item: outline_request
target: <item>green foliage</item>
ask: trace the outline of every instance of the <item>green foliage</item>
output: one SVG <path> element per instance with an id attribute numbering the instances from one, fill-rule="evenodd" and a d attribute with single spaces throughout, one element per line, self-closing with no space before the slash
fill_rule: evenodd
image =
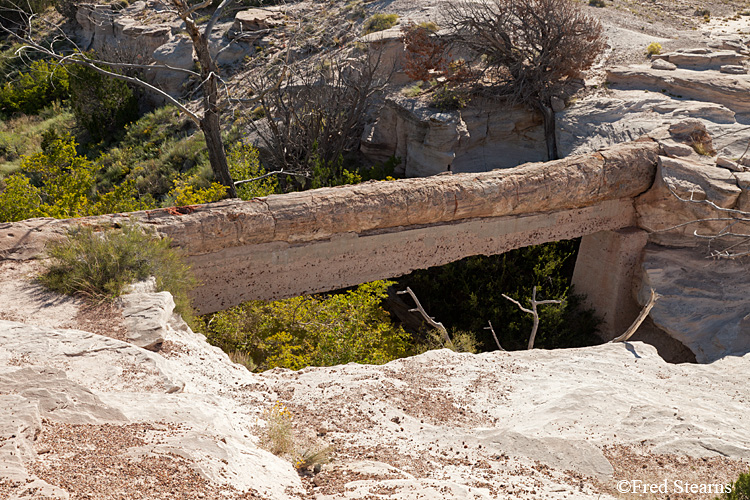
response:
<path id="1" fill-rule="evenodd" d="M 472 257 L 443 266 L 414 272 L 397 280 L 399 290 L 410 286 L 426 310 L 446 326 L 477 334 L 481 351 L 497 349 L 490 333 L 484 329 L 490 320 L 503 347 L 508 350 L 525 349 L 532 326 L 532 316 L 520 311 L 514 304 L 502 297 L 503 293 L 527 304 L 534 286 L 538 286 L 538 299 L 566 299 L 565 304 L 540 307 L 540 326 L 534 346 L 542 348 L 576 347 L 595 344 L 597 340 L 594 335 L 598 322 L 591 311 L 579 311 L 580 300 L 571 291 L 570 284 L 578 242 L 570 240 L 524 248 L 491 257 Z"/>
<path id="2" fill-rule="evenodd" d="M 327 366 L 351 362 L 379 364 L 408 355 L 410 351 L 409 336 L 402 328 L 393 325 L 388 314 L 381 306 L 390 282 L 378 281 L 364 284 L 343 293 L 299 297 L 271 302 L 255 301 L 246 303 L 204 318 L 207 324 L 204 328 L 209 342 L 228 352 L 246 352 L 260 371 L 280 366 L 296 370 L 309 366 Z"/>
<path id="3" fill-rule="evenodd" d="M 95 167 L 92 162 L 77 154 L 75 141 L 69 138 L 56 138 L 46 145 L 46 150 L 23 159 L 20 169 L 4 179 L 0 192 L 0 221 L 15 221 L 35 217 L 71 218 L 105 213 L 124 212 L 138 210 L 150 206 L 147 198 L 138 199 L 132 182 L 125 182 L 109 192 L 99 195 L 95 186 Z"/>
<path id="4" fill-rule="evenodd" d="M 55 101 L 64 101 L 68 99 L 70 94 L 68 71 L 52 62 L 39 60 L 31 63 L 27 71 L 18 74 L 16 78 L 4 84 L 0 91 L 0 111 L 6 114 L 20 112 L 27 114 L 35 114 Z"/>
<path id="5" fill-rule="evenodd" d="M 69 84 L 73 112 L 79 125 L 89 132 L 93 143 L 110 139 L 114 133 L 120 130 L 127 124 L 138 118 L 138 106 L 137 99 L 130 87 L 124 82 L 99 73 L 86 67 L 76 65 L 69 68 L 70 75 Z M 103 68 L 111 71 L 111 68 Z"/>
<path id="6" fill-rule="evenodd" d="M 43 214 L 41 198 L 38 189 L 31 184 L 27 176 L 14 174 L 0 182 L 0 222 L 9 222 L 23 220 L 29 218 L 41 216 Z"/>
<path id="7" fill-rule="evenodd" d="M 14 18 L 14 14 L 16 14 L 19 6 L 28 13 L 39 14 L 44 12 L 48 8 L 54 5 L 53 0 L 25 0 L 22 2 L 18 2 L 14 0 L 0 0 L 0 11 L 4 19 Z"/>
<path id="8" fill-rule="evenodd" d="M 595 7 L 601 8 L 606 7 L 606 4 L 604 0 L 589 0 L 589 5 Z"/>
<path id="9" fill-rule="evenodd" d="M 226 186 L 213 182 L 207 187 L 199 187 L 195 185 L 194 178 L 184 176 L 175 180 L 174 186 L 167 196 L 165 204 L 168 206 L 184 206 L 215 202 L 223 199 L 226 195 Z"/>
<path id="10" fill-rule="evenodd" d="M 237 143 L 229 149 L 227 157 L 231 176 L 234 181 L 259 177 L 266 173 L 260 164 L 259 155 L 258 150 L 252 146 L 240 143 Z M 238 185 L 237 192 L 240 198 L 247 200 L 258 197 L 267 196 L 279 191 L 278 179 L 274 176 L 270 176 L 263 179 Z"/>
<path id="11" fill-rule="evenodd" d="M 72 114 L 55 102 L 53 105 L 40 111 L 38 115 L 31 116 L 22 114 L 0 122 L 0 176 L 10 173 L 20 167 L 22 156 L 28 155 L 40 152 L 44 141 L 43 137 L 51 131 L 70 129 L 74 122 Z"/>
<path id="12" fill-rule="evenodd" d="M 45 272 L 40 278 L 41 282 L 50 289 L 64 294 L 85 296 L 96 301 L 111 300 L 121 294 L 126 286 L 152 276 L 156 278 L 157 291 L 169 291 L 174 297 L 177 311 L 189 319 L 191 312 L 188 293 L 197 283 L 177 252 L 170 248 L 170 239 L 158 239 L 145 233 L 135 225 L 125 225 L 122 229 L 97 232 L 91 227 L 80 227 L 69 232 L 66 239 L 48 244 L 47 251 L 50 261 Z"/>
<path id="13" fill-rule="evenodd" d="M 351 185 L 373 180 L 393 180 L 393 176 L 395 168 L 401 162 L 400 158 L 393 156 L 384 163 L 368 167 L 353 167 L 351 170 L 344 167 L 344 163 L 343 156 L 339 156 L 338 160 L 327 164 L 315 155 L 310 188 L 314 189 L 324 187 L 330 187 L 344 185 Z"/>
<path id="14" fill-rule="evenodd" d="M 469 99 L 464 92 L 456 88 L 451 88 L 443 86 L 435 91 L 432 97 L 431 105 L 441 111 L 459 110 L 465 108 L 469 101 Z"/>
<path id="15" fill-rule="evenodd" d="M 729 486 L 729 492 L 725 487 L 725 492 L 715 500 L 750 500 L 750 470 L 749 472 L 740 474 L 737 480 L 733 484 Z"/>
<path id="16" fill-rule="evenodd" d="M 646 53 L 648 56 L 657 55 L 661 53 L 662 47 L 660 43 L 656 42 L 653 42 L 648 45 L 646 49 Z"/>
<path id="17" fill-rule="evenodd" d="M 396 14 L 389 14 L 377 13 L 372 16 L 364 23 L 363 32 L 365 34 L 386 30 L 392 28 L 398 22 L 399 16 Z"/>
<path id="18" fill-rule="evenodd" d="M 27 157 L 22 161 L 21 172 L 29 176 L 38 189 L 38 194 L 45 206 L 44 215 L 57 218 L 81 217 L 89 214 L 90 195 L 95 183 L 93 163 L 83 157 L 77 155 L 75 140 L 56 139 L 43 152 Z"/>
<path id="19" fill-rule="evenodd" d="M 137 121 L 125 127 L 125 134 L 118 146 L 101 155 L 96 161 L 100 171 L 98 178 L 99 190 L 108 191 L 128 178 L 134 181 L 136 191 L 142 196 L 148 195 L 170 207 L 173 203 L 169 196 L 179 179 L 188 179 L 196 190 L 210 188 L 213 177 L 209 164 L 205 143 L 202 134 L 189 135 L 191 124 L 180 117 L 179 113 L 174 107 L 166 106 L 145 115 Z"/>

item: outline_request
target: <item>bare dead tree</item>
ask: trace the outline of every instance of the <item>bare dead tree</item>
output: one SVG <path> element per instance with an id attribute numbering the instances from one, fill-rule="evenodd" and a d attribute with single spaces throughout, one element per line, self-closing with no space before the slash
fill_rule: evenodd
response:
<path id="1" fill-rule="evenodd" d="M 521 311 L 528 313 L 533 315 L 533 325 L 528 344 L 528 349 L 532 349 L 533 347 L 539 324 L 539 315 L 537 309 L 538 305 L 555 304 L 561 304 L 562 300 L 554 300 L 552 299 L 537 301 L 536 298 L 537 287 L 534 285 L 532 293 L 531 304 L 532 308 L 530 309 L 524 307 L 516 300 L 502 293 L 503 297 L 517 305 Z"/>
<path id="2" fill-rule="evenodd" d="M 0 29 L 20 44 L 19 53 L 34 51 L 47 58 L 57 61 L 60 66 L 74 64 L 88 68 L 108 77 L 119 79 L 158 95 L 174 105 L 200 128 L 205 137 L 210 164 L 216 180 L 225 186 L 230 197 L 237 197 L 236 190 L 230 175 L 221 133 L 219 117 L 222 108 L 220 90 L 222 83 L 218 69 L 209 49 L 209 39 L 215 25 L 225 9 L 233 0 L 223 0 L 214 11 L 205 26 L 199 27 L 195 17 L 196 12 L 209 7 L 213 1 L 207 0 L 192 5 L 186 0 L 170 0 L 173 11 L 185 24 L 186 30 L 192 42 L 199 64 L 199 72 L 165 65 L 124 63 L 115 61 L 100 60 L 78 47 L 74 39 L 59 26 L 52 24 L 16 3 L 11 17 L 4 15 L 0 19 Z M 202 92 L 202 115 L 192 110 L 184 103 L 139 76 L 120 73 L 115 70 L 151 70 L 158 69 L 186 73 L 199 79 Z M 48 35 L 44 38 L 37 36 L 41 31 Z M 45 25 L 43 30 L 38 29 L 40 23 Z"/>
<path id="3" fill-rule="evenodd" d="M 265 116 L 253 124 L 262 144 L 275 168 L 286 173 L 313 179 L 315 169 L 330 169 L 329 177 L 340 175 L 340 159 L 348 152 L 357 150 L 363 128 L 367 109 L 376 93 L 383 89 L 391 73 L 380 66 L 380 51 L 369 52 L 357 58 L 347 57 L 343 49 L 327 53 L 322 57 L 299 61 L 284 67 L 287 74 L 282 84 L 263 94 L 258 101 Z M 268 87 L 266 79 L 275 80 L 280 69 L 267 73 L 264 78 L 258 78 L 254 84 L 259 90 Z M 313 183 L 312 187 L 322 187 Z"/>
<path id="4" fill-rule="evenodd" d="M 555 117 L 551 102 L 552 97 L 560 93 L 567 82 L 591 66 L 605 47 L 601 24 L 595 19 L 583 13 L 580 4 L 572 0 L 491 0 L 479 2 L 474 0 L 460 0 L 446 3 L 444 26 L 450 29 L 450 38 L 453 43 L 477 56 L 485 70 L 484 82 L 489 82 L 496 93 L 538 110 L 544 118 L 544 127 L 549 159 L 558 159 L 555 133 Z"/>
<path id="5" fill-rule="evenodd" d="M 446 346 L 452 347 L 453 343 L 446 328 L 441 322 L 437 322 L 435 319 L 428 315 L 422 306 L 415 293 L 411 289 L 409 286 L 406 290 L 395 292 L 398 294 L 409 294 L 413 300 L 417 308 L 410 309 L 409 312 L 419 312 L 427 323 L 440 332 Z"/>

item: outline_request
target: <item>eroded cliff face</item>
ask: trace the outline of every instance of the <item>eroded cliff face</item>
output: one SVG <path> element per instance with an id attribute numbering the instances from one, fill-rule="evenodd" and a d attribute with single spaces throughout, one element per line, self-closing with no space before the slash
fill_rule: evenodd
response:
<path id="1" fill-rule="evenodd" d="M 164 5 L 150 0 L 139 0 L 121 9 L 115 9 L 113 5 L 80 3 L 77 7 L 76 19 L 79 46 L 86 50 L 93 50 L 101 59 L 140 65 L 158 65 L 185 70 L 193 70 L 195 65 L 192 43 L 184 30 L 184 24 L 177 15 Z M 235 21 L 217 22 L 209 44 L 213 56 L 218 65 L 232 65 L 253 52 L 253 32 L 263 32 L 268 26 L 267 22 L 255 22 L 258 17 L 251 15 L 254 8 L 239 13 Z M 163 68 L 145 69 L 143 76 L 146 81 L 174 97 L 178 98 L 185 94 L 185 86 L 189 84 L 190 74 Z M 265 17 L 271 17 L 279 13 L 267 12 Z M 157 95 L 149 95 L 153 99 L 158 99 Z"/>
<path id="2" fill-rule="evenodd" d="M 546 153 L 541 119 L 535 114 L 520 106 L 510 107 L 505 104 L 476 98 L 468 108 L 456 111 L 440 112 L 421 101 L 394 95 L 379 109 L 376 120 L 364 129 L 361 146 L 362 152 L 373 160 L 383 162 L 394 156 L 401 160 L 396 173 L 409 177 L 422 177 L 447 172 L 483 172 L 494 169 L 514 167 L 527 162 L 546 161 Z"/>
<path id="3" fill-rule="evenodd" d="M 620 480 L 637 480 L 724 484 L 746 470 L 750 454 L 750 399 L 745 378 L 750 355 L 726 358 L 709 365 L 669 365 L 650 346 L 638 342 L 556 351 L 497 352 L 472 355 L 440 350 L 378 366 L 356 365 L 249 373 L 171 314 L 169 302 L 156 299 L 142 302 L 142 318 L 161 326 L 162 346 L 156 353 L 104 335 L 55 327 L 56 307 L 47 307 L 26 323 L 0 320 L 0 492 L 9 499 L 52 498 L 223 498 L 307 499 L 424 498 L 434 499 L 547 498 L 621 499 L 615 488 Z M 294 451 L 331 446 L 333 459 L 314 473 L 297 474 L 290 460 L 276 457 L 259 446 L 272 405 L 283 405 L 294 418 Z M 7 318 L 24 316 L 19 304 L 10 304 L 2 311 Z M 0 277 L 8 277 L 7 262 L 0 264 Z M 129 325 L 131 337 L 138 338 L 138 324 Z M 35 320 L 49 324 L 44 327 L 33 326 Z"/>

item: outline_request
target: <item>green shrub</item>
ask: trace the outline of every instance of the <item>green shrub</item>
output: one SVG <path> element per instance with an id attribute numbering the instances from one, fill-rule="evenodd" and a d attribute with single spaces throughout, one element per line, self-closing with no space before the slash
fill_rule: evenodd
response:
<path id="1" fill-rule="evenodd" d="M 658 42 L 653 42 L 648 45 L 646 49 L 646 53 L 648 56 L 657 55 L 661 53 L 662 47 Z"/>
<path id="2" fill-rule="evenodd" d="M 238 143 L 229 149 L 227 160 L 232 178 L 236 181 L 259 177 L 266 173 L 260 164 L 259 153 L 257 149 L 250 145 Z M 273 175 L 263 179 L 238 185 L 237 192 L 240 198 L 244 200 L 248 200 L 253 198 L 267 196 L 276 192 L 279 190 L 278 178 Z"/>
<path id="3" fill-rule="evenodd" d="M 96 301 L 111 300 L 120 295 L 126 286 L 152 276 L 156 278 L 157 291 L 169 291 L 174 297 L 177 311 L 189 320 L 191 313 L 188 293 L 197 283 L 177 252 L 170 248 L 170 239 L 159 239 L 145 233 L 135 225 L 125 225 L 121 229 L 97 232 L 92 227 L 80 227 L 70 231 L 65 239 L 48 244 L 46 251 L 51 260 L 40 280 L 43 284 L 54 291 L 70 295 L 80 295 Z"/>
<path id="4" fill-rule="evenodd" d="M 364 23 L 363 32 L 365 34 L 386 30 L 395 26 L 399 18 L 398 14 L 387 14 L 377 13 L 372 16 Z"/>
<path id="5" fill-rule="evenodd" d="M 465 93 L 458 89 L 445 87 L 442 87 L 435 91 L 432 97 L 431 105 L 441 111 L 461 110 L 467 106 L 469 100 Z"/>
<path id="6" fill-rule="evenodd" d="M 14 79 L 6 83 L 0 90 L 0 111 L 6 114 L 20 112 L 27 114 L 36 114 L 56 100 L 63 101 L 69 98 L 70 93 L 68 73 L 65 68 L 60 67 L 52 62 L 39 60 L 31 63 L 27 71 L 21 73 Z"/>
<path id="7" fill-rule="evenodd" d="M 41 151 L 45 143 L 44 137 L 59 130 L 64 130 L 72 128 L 74 122 L 73 115 L 56 102 L 50 106 L 41 110 L 38 115 L 29 115 L 21 114 L 0 122 L 0 176 L 9 174 L 19 168 L 23 156 L 34 154 Z"/>
<path id="8" fill-rule="evenodd" d="M 95 178 L 96 170 L 94 164 L 84 157 L 77 154 L 75 141 L 67 137 L 49 137 L 44 151 L 24 158 L 19 170 L 7 176 L 0 185 L 0 222 L 7 222 L 36 217 L 70 218 L 118 212 L 127 212 L 152 207 L 153 200 L 138 198 L 133 181 L 125 181 L 108 192 L 99 193 L 95 186 Z"/>
<path id="9" fill-rule="evenodd" d="M 148 195 L 166 206 L 172 206 L 171 193 L 178 182 L 184 184 L 186 179 L 195 190 L 210 188 L 213 177 L 210 167 L 203 134 L 191 134 L 191 124 L 180 116 L 179 112 L 172 106 L 165 106 L 145 115 L 138 120 L 125 127 L 125 134 L 117 147 L 112 148 L 100 156 L 96 161 L 99 171 L 97 186 L 100 190 L 107 191 L 128 179 L 133 181 L 137 192 L 142 196 Z"/>
<path id="10" fill-rule="evenodd" d="M 605 4 L 604 0 L 589 0 L 589 5 L 595 7 L 601 8 L 606 7 L 606 2 Z"/>
<path id="11" fill-rule="evenodd" d="M 750 500 L 750 470 L 749 472 L 740 474 L 738 478 L 729 488 L 730 491 L 725 491 L 722 496 L 719 497 L 715 500 Z"/>
<path id="12" fill-rule="evenodd" d="M 127 124 L 138 119 L 138 104 L 137 99 L 130 87 L 124 82 L 101 74 L 91 69 L 81 66 L 71 66 L 69 70 L 70 74 L 69 83 L 72 109 L 77 122 L 82 127 L 90 134 L 92 142 L 98 142 L 112 139 L 112 135 L 123 128 Z"/>
<path id="13" fill-rule="evenodd" d="M 393 325 L 388 314 L 381 306 L 390 282 L 379 281 L 364 284 L 346 292 L 327 295 L 306 296 L 270 302 L 256 301 L 246 303 L 204 318 L 207 324 L 204 328 L 208 341 L 228 352 L 247 353 L 259 370 L 281 367 L 297 370 L 308 366 L 327 366 L 352 362 L 380 364 L 411 354 L 409 336 L 402 328 Z"/>

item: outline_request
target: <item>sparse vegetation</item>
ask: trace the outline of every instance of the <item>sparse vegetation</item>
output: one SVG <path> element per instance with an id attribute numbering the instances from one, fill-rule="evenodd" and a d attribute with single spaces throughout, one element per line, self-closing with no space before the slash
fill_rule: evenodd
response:
<path id="1" fill-rule="evenodd" d="M 364 34 L 387 30 L 395 26 L 398 21 L 399 17 L 397 14 L 389 14 L 377 13 L 372 16 L 364 23 L 363 30 Z"/>
<path id="2" fill-rule="evenodd" d="M 651 56 L 660 54 L 662 49 L 662 45 L 660 43 L 656 42 L 652 42 L 647 46 L 646 51 L 647 56 Z"/>
<path id="3" fill-rule="evenodd" d="M 405 96 L 413 98 L 419 96 L 422 92 L 422 88 L 424 84 L 421 80 L 412 85 L 404 88 L 402 92 Z"/>
<path id="4" fill-rule="evenodd" d="M 293 422 L 291 413 L 282 402 L 276 402 L 273 406 L 264 410 L 263 415 L 266 425 L 261 437 L 261 446 L 275 455 L 280 456 L 288 456 L 293 454 L 295 450 Z"/>
<path id="5" fill-rule="evenodd" d="M 469 98 L 461 89 L 446 87 L 440 87 L 433 93 L 430 105 L 441 111 L 448 111 L 459 110 L 465 108 L 469 102 Z"/>
<path id="6" fill-rule="evenodd" d="M 732 484 L 728 486 L 730 491 L 725 491 L 721 496 L 716 498 L 716 500 L 750 500 L 750 470 L 746 473 L 740 474 L 736 481 Z"/>
<path id="7" fill-rule="evenodd" d="M 143 280 L 151 276 L 155 276 L 157 291 L 167 290 L 173 295 L 177 310 L 186 320 L 190 320 L 192 316 L 188 292 L 197 284 L 187 266 L 176 251 L 170 248 L 170 240 L 157 238 L 147 234 L 136 225 L 126 225 L 119 229 L 98 231 L 94 228 L 82 226 L 71 230 L 65 239 L 49 243 L 46 250 L 50 260 L 40 280 L 45 286 L 60 293 L 83 296 L 95 302 L 109 301 L 120 295 L 127 285 Z"/>

